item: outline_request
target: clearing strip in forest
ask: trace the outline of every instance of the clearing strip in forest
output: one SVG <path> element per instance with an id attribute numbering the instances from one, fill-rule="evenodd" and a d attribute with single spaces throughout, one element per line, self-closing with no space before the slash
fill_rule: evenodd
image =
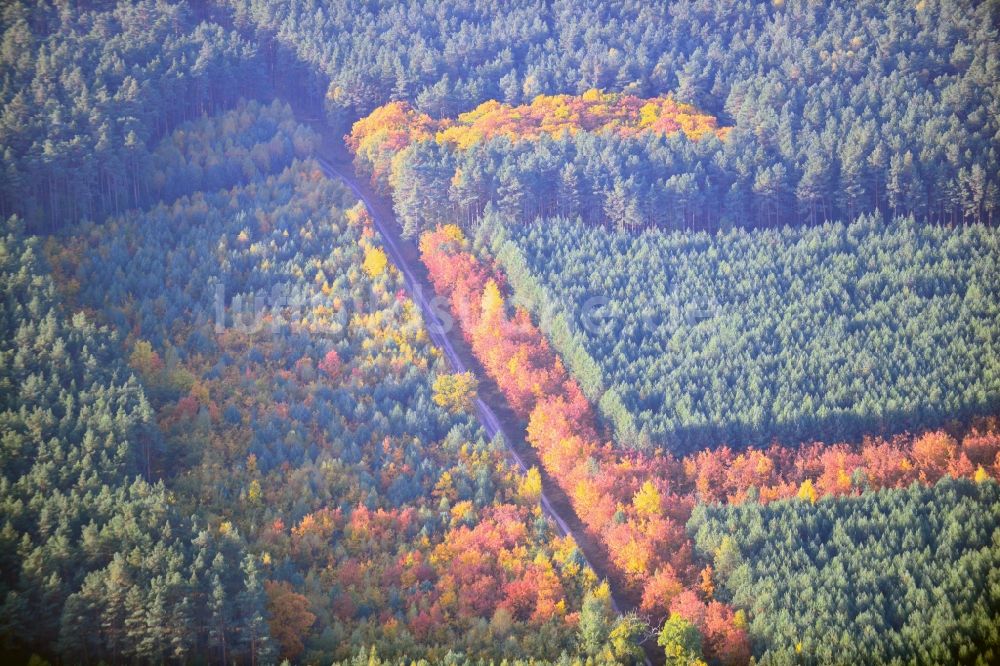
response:
<path id="1" fill-rule="evenodd" d="M 413 301 L 421 308 L 431 339 L 445 355 L 455 373 L 473 369 L 484 389 L 476 400 L 476 407 L 481 422 L 489 437 L 501 436 L 515 463 L 526 472 L 531 465 L 537 466 L 543 477 L 543 491 L 540 500 L 544 512 L 556 525 L 561 533 L 571 535 L 579 546 L 589 566 L 601 577 L 610 580 L 603 562 L 604 558 L 585 533 L 581 522 L 561 492 L 553 493 L 559 487 L 545 477 L 545 471 L 535 458 L 534 451 L 522 441 L 519 448 L 510 433 L 522 432 L 523 428 L 498 390 L 492 389 L 492 381 L 478 367 L 478 363 L 459 335 L 449 335 L 431 304 L 435 293 L 421 269 L 416 248 L 402 237 L 389 205 L 356 178 L 352 165 L 345 152 L 332 149 L 333 159 L 319 157 L 318 161 L 326 176 L 341 179 L 367 207 L 376 227 L 383 238 L 386 252 L 402 274 Z M 612 587 L 612 602 L 616 612 L 621 613 L 634 606 Z"/>

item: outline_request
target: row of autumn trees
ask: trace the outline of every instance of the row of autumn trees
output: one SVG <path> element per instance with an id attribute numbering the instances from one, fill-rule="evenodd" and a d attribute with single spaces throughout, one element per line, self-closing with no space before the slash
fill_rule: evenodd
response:
<path id="1" fill-rule="evenodd" d="M 524 0 L 493 7 L 474 0 L 408 0 L 388 6 L 356 8 L 344 0 L 318 5 L 310 3 L 224 0 L 244 33 L 281 46 L 329 80 L 326 102 L 331 120 L 341 128 L 390 101 L 408 101 L 433 118 L 452 117 L 491 99 L 518 106 L 542 94 L 581 94 L 592 87 L 650 98 L 673 90 L 678 100 L 708 111 L 733 128 L 722 146 L 699 148 L 710 154 L 690 164 L 649 163 L 663 179 L 678 175 L 677 196 L 727 205 L 686 224 L 766 224 L 851 218 L 860 212 L 887 211 L 946 221 L 995 219 L 998 201 L 997 115 L 989 110 L 1000 89 L 997 8 L 970 0 L 878 1 L 820 3 L 786 0 L 763 6 L 753 0 L 730 0 L 709 4 L 696 0 L 663 3 L 562 0 L 540 3 Z M 528 169 L 509 178 L 535 188 L 535 173 Z M 669 147 L 668 152 L 679 157 L 695 152 L 689 147 Z M 622 189 L 628 191 L 634 171 L 620 173 Z M 545 153 L 528 145 L 523 150 L 534 155 Z M 533 158 L 525 157 L 518 166 L 529 167 Z"/>
<path id="2" fill-rule="evenodd" d="M 904 219 L 885 221 L 864 216 L 849 224 L 828 223 L 815 227 L 730 232 L 716 235 L 676 233 L 618 234 L 557 218 L 531 225 L 508 227 L 501 215 L 489 213 L 480 231 L 514 287 L 592 400 L 615 427 L 618 442 L 626 446 L 664 446 L 676 455 L 726 442 L 765 445 L 776 439 L 782 442 L 860 440 L 863 436 L 939 427 L 952 420 L 992 413 L 1000 406 L 998 357 L 981 351 L 993 344 L 1000 307 L 1000 237 L 993 228 L 979 225 L 950 228 Z"/>
<path id="3" fill-rule="evenodd" d="M 216 23 L 204 21 L 187 3 L 143 2 L 75 3 L 63 4 L 18 1 L 4 3 L 0 17 L 3 47 L 0 51 L 0 148 L 3 154 L 3 168 L 0 172 L 0 215 L 20 214 L 33 230 L 52 230 L 82 219 L 98 220 L 133 206 L 154 202 L 159 195 L 158 167 L 150 146 L 180 123 L 233 106 L 240 97 L 253 97 L 268 92 L 266 75 L 254 44 Z"/>
<path id="4" fill-rule="evenodd" d="M 716 228 L 737 225 L 768 226 L 853 218 L 862 212 L 888 212 L 947 222 L 993 220 L 999 199 L 993 143 L 997 128 L 987 109 L 1000 84 L 997 68 L 991 63 L 996 40 L 996 11 L 981 7 L 960 9 L 953 3 L 924 3 L 916 12 L 906 3 L 805 8 L 794 2 L 764 11 L 737 3 L 715 9 L 728 15 L 724 28 L 714 27 L 698 40 L 730 40 L 707 56 L 690 54 L 704 73 L 716 71 L 715 94 L 700 94 L 687 77 L 672 71 L 676 87 L 603 85 L 608 89 L 652 96 L 673 90 L 678 98 L 724 118 L 724 141 L 647 138 L 639 143 L 625 142 L 610 134 L 597 141 L 586 134 L 563 140 L 513 141 L 481 133 L 450 142 L 447 132 L 418 141 L 402 161 L 398 189 L 439 193 L 453 186 L 447 207 L 440 196 L 430 198 L 443 217 L 465 223 L 490 200 L 521 220 L 553 212 L 560 187 L 569 202 L 561 213 L 624 227 Z M 439 105 L 418 99 L 413 117 L 376 108 L 370 117 L 393 131 L 399 120 L 441 123 L 487 99 L 467 92 L 454 97 L 450 113 L 438 111 Z M 508 122 L 522 138 L 531 138 L 529 104 L 539 93 L 582 92 L 589 87 L 577 81 L 565 87 L 540 87 L 522 95 L 493 97 L 507 101 Z M 748 51 L 739 34 L 746 27 L 732 15 L 759 26 L 764 36 Z M 691 16 L 681 3 L 673 3 L 668 11 L 676 22 L 663 31 L 676 34 Z M 419 202 L 403 200 L 396 203 L 402 217 L 426 215 Z M 405 102 L 413 98 L 393 91 L 384 97 Z M 895 36 L 891 43 L 881 44 L 882 31 Z M 315 28 L 305 19 L 305 35 Z M 756 64 L 762 71 L 741 71 Z M 380 131 L 370 123 L 365 132 Z"/>
<path id="5" fill-rule="evenodd" d="M 605 550 L 616 572 L 616 581 L 641 599 L 641 610 L 659 621 L 669 610 L 690 620 L 693 615 L 709 618 L 701 627 L 705 651 L 711 659 L 726 663 L 743 663 L 750 657 L 742 616 L 698 592 L 699 570 L 683 528 L 694 502 L 674 492 L 664 457 L 646 460 L 620 455 L 599 438 L 592 408 L 524 310 L 509 313 L 496 275 L 473 255 L 468 242 L 456 226 L 445 226 L 421 236 L 420 253 L 436 291 L 447 298 L 464 334 L 488 374 L 495 380 L 517 414 L 528 421 L 527 440 L 537 451 L 548 474 L 562 487 L 588 531 Z"/>
<path id="6" fill-rule="evenodd" d="M 123 560 L 105 576 L 82 586 L 68 579 L 69 601 L 47 596 L 57 621 L 33 634 L 4 636 L 8 647 L 95 660 L 203 658 L 211 662 L 345 659 L 372 645 L 390 659 L 592 659 L 601 664 L 633 661 L 642 621 L 614 615 L 607 587 L 598 581 L 571 538 L 561 538 L 540 511 L 538 474 L 521 477 L 507 464 L 502 447 L 486 440 L 468 409 L 475 383 L 451 373 L 430 343 L 417 307 L 404 295 L 401 275 L 388 264 L 366 212 L 307 159 L 223 191 L 199 192 L 97 224 L 83 225 L 46 246 L 63 298 L 119 332 L 108 346 L 129 360 L 116 368 L 142 396 L 147 439 L 114 442 L 150 478 L 164 503 L 156 528 L 177 544 L 167 551 L 148 538 L 137 553 L 131 541 L 122 540 Z M 216 162 L 235 150 L 228 126 L 258 127 L 287 116 L 287 108 L 251 105 L 179 130 L 156 150 L 174 157 L 166 173 L 185 174 L 185 165 Z M 148 519 L 134 512 L 118 520 L 94 513 L 79 550 L 101 552 Z M 65 548 L 43 512 L 39 540 L 63 556 L 59 566 L 78 569 L 80 553 Z M 280 119 L 267 143 L 289 144 L 301 131 Z M 72 383 L 59 382 L 47 391 L 72 403 Z M 20 626 L 28 623 L 34 608 L 25 606 L 10 616 Z M 44 554 L 27 559 L 23 566 L 54 566 Z M 55 461 L 43 456 L 38 464 L 59 474 Z M 71 445 L 64 457 L 91 455 Z"/>
<path id="7" fill-rule="evenodd" d="M 680 228 L 717 225 L 724 212 L 729 220 L 743 212 L 722 204 L 730 185 L 717 167 L 695 167 L 700 161 L 711 162 L 713 151 L 720 150 L 730 128 L 719 128 L 716 119 L 676 100 L 670 95 L 647 99 L 591 89 L 582 95 L 537 96 L 530 104 L 514 107 L 491 101 L 456 117 L 436 120 L 399 101 L 385 105 L 355 124 L 347 140 L 359 172 L 370 177 L 375 186 L 391 197 L 405 231 L 412 234 L 443 221 L 468 226 L 478 218 L 489 203 L 518 222 L 554 214 L 631 229 L 654 225 Z M 713 191 L 698 190 L 707 179 L 713 181 Z M 703 173 L 697 177 L 684 172 L 696 168 Z"/>
<path id="8" fill-rule="evenodd" d="M 852 219 L 860 213 L 912 214 L 936 222 L 992 222 L 997 200 L 987 173 L 976 166 L 943 191 L 930 190 L 926 206 L 905 201 L 899 174 L 890 174 L 888 182 L 880 183 L 878 174 L 863 173 L 846 193 L 833 193 L 826 184 L 795 187 L 785 180 L 784 171 L 755 173 L 745 167 L 750 160 L 747 136 L 730 127 L 715 131 L 715 118 L 694 113 L 670 113 L 658 119 L 653 110 L 648 123 L 613 120 L 598 124 L 572 110 L 590 96 L 601 111 L 631 102 L 644 109 L 657 107 L 667 97 L 648 100 L 591 91 L 560 105 L 548 104 L 553 98 L 540 95 L 530 106 L 510 107 L 488 103 L 455 119 L 434 120 L 398 102 L 381 107 L 354 125 L 347 144 L 355 151 L 358 170 L 371 176 L 374 183 L 393 198 L 394 207 L 408 234 L 432 227 L 437 221 L 472 226 L 489 204 L 517 223 L 557 215 L 619 230 L 659 229 L 712 231 L 736 226 L 773 227 L 788 224 L 816 224 L 837 219 Z M 549 114 L 537 120 L 533 113 Z"/>
<path id="9" fill-rule="evenodd" d="M 517 414 L 528 421 L 527 440 L 537 451 L 547 473 L 562 487 L 589 532 L 605 550 L 619 584 L 632 593 L 642 611 L 661 621 L 665 618 L 661 636 L 667 653 L 697 654 L 725 664 L 746 661 L 751 647 L 746 634 L 746 615 L 716 601 L 713 565 L 700 566 L 684 526 L 697 502 L 755 503 L 787 498 L 810 506 L 824 496 L 858 495 L 868 490 L 902 488 L 914 483 L 934 484 L 945 476 L 967 477 L 980 484 L 1000 476 L 1000 437 L 996 423 L 987 419 L 966 433 L 960 441 L 941 431 L 886 440 L 870 439 L 860 446 L 812 444 L 807 446 L 752 449 L 737 453 L 727 447 L 702 451 L 680 461 L 661 451 L 646 453 L 629 452 L 606 442 L 584 393 L 523 308 L 509 306 L 502 274 L 478 258 L 457 226 L 443 226 L 420 237 L 421 256 L 437 292 L 446 297 L 462 331 L 488 374 L 495 380 Z M 739 607 L 758 611 L 742 598 Z M 755 653 L 766 650 L 766 644 L 754 645 Z"/>

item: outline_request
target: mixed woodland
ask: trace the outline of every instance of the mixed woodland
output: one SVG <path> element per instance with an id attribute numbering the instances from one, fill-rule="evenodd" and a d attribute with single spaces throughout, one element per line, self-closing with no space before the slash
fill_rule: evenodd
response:
<path id="1" fill-rule="evenodd" d="M 24 548 L 25 575 L 7 581 L 13 596 L 25 600 L 12 618 L 28 626 L 36 604 L 46 603 L 52 626 L 35 625 L 33 640 L 8 634 L 13 644 L 51 645 L 67 658 L 83 650 L 92 659 L 251 661 L 350 658 L 357 647 L 376 646 L 386 656 L 557 659 L 564 653 L 613 660 L 633 653 L 640 622 L 614 616 L 607 587 L 595 577 L 571 538 L 562 538 L 540 511 L 538 474 L 522 477 L 509 465 L 499 444 L 487 441 L 469 412 L 470 385 L 449 374 L 378 242 L 366 212 L 310 160 L 296 161 L 282 171 L 216 192 L 200 192 L 79 229 L 47 247 L 53 272 L 69 307 L 126 333 L 103 343 L 118 354 L 98 389 L 121 392 L 85 397 L 117 415 L 110 433 L 82 422 L 77 451 L 79 471 L 60 469 L 58 452 L 37 452 L 37 468 L 16 479 L 27 494 L 35 477 L 48 467 L 58 494 L 83 493 L 77 474 L 98 485 L 104 456 L 117 474 L 104 482 L 139 504 L 101 513 L 85 504 L 67 514 L 45 505 L 28 514 L 12 505 L 7 525 L 39 523 L 38 532 L 9 537 Z M 246 105 L 215 119 L 181 128 L 157 150 L 181 155 L 172 172 L 228 152 L 245 125 L 275 129 L 267 143 L 288 143 L 306 131 L 282 132 L 292 121 L 287 107 Z M 32 445 L 45 447 L 65 417 L 60 398 L 72 379 L 33 374 L 22 371 L 43 388 L 11 459 L 12 473 Z M 211 145 L 198 142 L 182 143 L 191 136 L 209 137 Z M 118 544 L 116 536 L 148 530 Z M 67 566 L 79 579 L 61 580 Z M 90 501 L 114 506 L 114 496 Z M 26 568 L 36 558 L 49 569 Z"/>
<path id="2" fill-rule="evenodd" d="M 997 216 L 1000 205 L 1000 12 L 995 4 L 956 0 L 864 2 L 530 1 L 103 0 L 99 2 L 13 0 L 0 7 L 0 329 L 0 650 L 6 663 L 130 663 L 559 664 L 934 663 L 993 663 L 999 660 L 1000 298 Z M 369 210 L 322 166 L 342 137 L 361 185 L 387 200 L 477 367 L 456 373 L 435 345 Z M 474 404 L 484 385 L 507 405 L 538 465 L 523 473 L 480 425 Z M 583 529 L 564 536 L 539 501 L 554 490 Z"/>

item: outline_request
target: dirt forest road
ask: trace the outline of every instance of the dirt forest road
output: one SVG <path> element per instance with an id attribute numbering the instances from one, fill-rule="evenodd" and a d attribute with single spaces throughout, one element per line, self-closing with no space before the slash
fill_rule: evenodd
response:
<path id="1" fill-rule="evenodd" d="M 524 440 L 525 424 L 513 412 L 493 381 L 488 378 L 456 327 L 445 326 L 438 314 L 447 311 L 446 303 L 435 296 L 414 243 L 402 237 L 401 230 L 389 203 L 374 192 L 369 184 L 357 178 L 349 155 L 343 145 L 327 141 L 322 156 L 318 161 L 326 176 L 343 181 L 366 206 L 384 242 L 384 248 L 392 262 L 402 273 L 409 296 L 420 307 L 432 340 L 447 358 L 453 370 L 459 373 L 471 369 L 481 384 L 476 406 L 480 421 L 489 437 L 501 436 L 513 461 L 525 472 L 531 466 L 537 467 L 542 474 L 543 490 L 540 501 L 544 512 L 554 523 L 563 535 L 568 534 L 574 538 L 588 563 L 598 576 L 610 580 L 609 565 L 605 552 L 587 533 L 565 494 L 544 471 L 537 458 L 537 454 Z M 638 600 L 629 598 L 612 586 L 612 603 L 617 613 L 635 608 Z M 650 647 L 647 640 L 646 651 L 650 656 Z"/>
<path id="2" fill-rule="evenodd" d="M 339 178 L 352 190 L 367 207 L 375 225 L 385 241 L 385 248 L 392 262 L 401 272 L 412 300 L 420 307 L 432 341 L 446 356 L 454 372 L 465 372 L 469 367 L 458 354 L 447 333 L 447 329 L 427 297 L 429 288 L 417 278 L 413 269 L 400 247 L 402 240 L 397 236 L 398 225 L 393 217 L 388 220 L 383 206 L 375 204 L 370 193 L 362 189 L 356 179 L 350 164 L 339 163 L 320 157 L 319 162 L 327 177 Z M 526 473 L 529 467 L 517 450 L 511 446 L 511 441 L 496 413 L 482 397 L 477 397 L 475 402 L 480 422 L 486 431 L 488 437 L 493 438 L 498 434 L 503 438 L 514 461 Z M 554 508 L 544 491 L 540 499 L 543 510 L 556 523 L 562 535 L 574 533 L 569 525 Z"/>
<path id="3" fill-rule="evenodd" d="M 487 378 L 456 327 L 445 326 L 438 314 L 446 307 L 443 301 L 436 299 L 413 243 L 401 237 L 401 230 L 389 204 L 373 192 L 367 183 L 359 182 L 346 151 L 329 149 L 318 161 L 327 177 L 341 179 L 367 207 L 376 228 L 382 236 L 386 252 L 393 263 L 401 272 L 410 296 L 421 310 L 432 340 L 447 358 L 454 372 L 474 371 L 484 389 L 476 399 L 476 409 L 486 434 L 491 437 L 501 436 L 514 462 L 524 471 L 533 465 L 541 469 L 534 451 L 523 441 L 523 428 L 493 383 Z M 604 563 L 587 551 L 593 549 L 580 521 L 570 507 L 566 496 L 554 497 L 554 482 L 543 477 L 542 508 L 563 534 L 570 534 L 577 542 L 590 564 L 599 575 L 606 577 Z M 613 592 L 612 597 L 617 612 L 631 606 Z"/>

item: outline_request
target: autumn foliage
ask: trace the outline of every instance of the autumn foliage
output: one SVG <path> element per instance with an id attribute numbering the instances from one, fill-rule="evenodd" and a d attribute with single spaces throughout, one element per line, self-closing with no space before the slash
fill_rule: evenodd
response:
<path id="1" fill-rule="evenodd" d="M 625 137 L 645 133 L 667 135 L 682 132 L 689 138 L 698 139 L 712 132 L 723 137 L 726 131 L 718 128 L 716 119 L 690 105 L 677 102 L 669 95 L 646 99 L 631 95 L 590 89 L 582 95 L 539 95 L 528 105 L 511 106 L 492 100 L 481 104 L 473 110 L 459 115 L 455 120 L 442 120 L 436 138 L 440 142 L 449 142 L 461 150 L 479 142 L 503 136 L 512 140 L 536 140 L 543 135 L 557 136 L 563 133 L 614 131 Z"/>
<path id="2" fill-rule="evenodd" d="M 438 129 L 438 124 L 428 116 L 413 110 L 407 102 L 393 102 L 378 108 L 368 116 L 356 122 L 350 135 L 346 137 L 348 145 L 359 159 L 373 165 L 372 177 L 374 181 L 380 181 L 388 176 L 388 169 L 393 157 L 413 142 L 430 139 Z"/>
<path id="3" fill-rule="evenodd" d="M 593 572 L 580 566 L 578 549 L 571 538 L 553 538 L 549 548 L 538 548 L 537 537 L 529 527 L 541 514 L 536 502 L 500 503 L 480 509 L 468 501 L 458 501 L 448 509 L 447 498 L 455 496 L 445 484 L 440 484 L 445 520 L 450 524 L 440 539 L 430 542 L 420 532 L 422 519 L 412 507 L 373 510 L 361 504 L 351 508 L 348 518 L 343 512 L 324 509 L 309 514 L 290 528 L 278 519 L 265 530 L 274 558 L 290 556 L 293 562 L 328 562 L 321 576 L 338 587 L 340 593 L 333 599 L 332 612 L 342 620 L 349 620 L 362 608 L 383 608 L 378 621 L 391 625 L 396 620 L 391 610 L 385 610 L 387 590 L 406 591 L 409 612 L 405 627 L 420 641 L 445 641 L 453 624 L 477 618 L 492 618 L 508 632 L 513 622 L 535 627 L 552 622 L 572 630 L 577 614 L 567 611 L 567 604 L 584 591 L 598 586 Z M 283 656 L 294 657 L 302 648 L 295 636 L 297 627 L 303 631 L 312 623 L 306 600 L 286 585 L 267 583 L 272 633 L 282 645 Z M 336 543 L 341 556 L 334 557 L 329 544 Z"/>
<path id="4" fill-rule="evenodd" d="M 502 137 L 513 141 L 536 141 L 544 135 L 556 137 L 580 132 L 613 133 L 626 137 L 648 134 L 668 136 L 681 133 L 694 141 L 710 135 L 725 138 L 729 128 L 720 128 L 715 117 L 701 112 L 691 105 L 677 102 L 670 94 L 646 99 L 629 94 L 608 92 L 591 89 L 581 95 L 539 95 L 529 104 L 514 106 L 491 100 L 453 118 L 435 119 L 412 108 L 407 102 L 397 101 L 379 107 L 368 116 L 356 122 L 346 139 L 359 164 L 371 174 L 373 182 L 383 183 L 392 171 L 395 157 L 405 148 L 415 142 L 432 140 L 455 149 L 464 150 L 482 142 Z"/>
<path id="5" fill-rule="evenodd" d="M 795 497 L 813 502 L 824 496 L 856 495 L 867 490 L 906 487 L 912 483 L 933 484 L 946 475 L 956 478 L 965 477 L 980 481 L 989 478 L 1000 478 L 1000 429 L 995 419 L 987 419 L 973 426 L 960 440 L 940 429 L 915 435 L 904 434 L 891 438 L 868 438 L 859 445 L 813 443 L 792 447 L 774 445 L 766 449 L 751 449 L 736 451 L 727 446 L 703 450 L 684 459 L 683 466 L 693 493 L 703 502 L 740 503 L 751 498 L 764 502 Z"/>
<path id="6" fill-rule="evenodd" d="M 691 494 L 681 495 L 673 483 L 684 480 L 681 465 L 663 455 L 644 459 L 618 451 L 600 437 L 594 411 L 526 311 L 514 309 L 511 313 L 503 296 L 501 276 L 476 258 L 460 230 L 449 225 L 423 235 L 420 242 L 421 255 L 436 290 L 449 299 L 451 308 L 474 351 L 519 415 L 528 419 L 527 439 L 539 454 L 546 471 L 562 486 L 590 533 L 605 547 L 619 582 L 642 598 L 642 611 L 661 619 L 681 593 L 704 615 L 710 606 L 700 589 L 700 570 L 694 562 L 692 546 L 683 529 L 694 502 Z M 732 614 L 715 612 L 712 633 L 703 632 L 707 654 L 721 658 L 746 654 L 746 633 L 735 621 L 721 627 Z"/>
<path id="7" fill-rule="evenodd" d="M 420 241 L 421 256 L 437 292 L 447 298 L 464 334 L 489 375 L 495 380 L 517 413 L 528 421 L 527 440 L 538 452 L 546 471 L 564 490 L 582 521 L 603 546 L 619 582 L 639 598 L 639 610 L 656 619 L 678 614 L 701 631 L 705 656 L 723 663 L 744 663 L 750 651 L 743 617 L 713 598 L 713 571 L 697 565 L 685 525 L 696 501 L 738 503 L 753 498 L 763 502 L 794 497 L 813 503 L 827 495 L 857 494 L 867 489 L 902 487 L 914 482 L 933 483 L 945 475 L 982 479 L 1000 476 L 1000 430 L 994 422 L 985 422 L 958 441 L 943 430 L 885 440 L 872 438 L 859 445 L 815 443 L 794 447 L 737 450 L 727 447 L 701 451 L 680 461 L 661 452 L 651 455 L 624 451 L 607 442 L 596 422 L 594 410 L 526 311 L 506 303 L 502 273 L 475 255 L 459 228 L 449 225 L 424 234 Z"/>
<path id="8" fill-rule="evenodd" d="M 294 660 L 304 649 L 302 638 L 315 621 L 316 617 L 309 609 L 307 597 L 294 592 L 292 586 L 284 582 L 273 582 L 269 581 L 264 584 L 268 598 L 269 624 L 272 635 L 281 647 L 281 656 Z"/>
<path id="9" fill-rule="evenodd" d="M 451 374 L 441 374 L 436 377 L 433 384 L 433 399 L 436 404 L 452 411 L 471 410 L 476 396 L 477 382 L 474 375 L 470 372 Z"/>

